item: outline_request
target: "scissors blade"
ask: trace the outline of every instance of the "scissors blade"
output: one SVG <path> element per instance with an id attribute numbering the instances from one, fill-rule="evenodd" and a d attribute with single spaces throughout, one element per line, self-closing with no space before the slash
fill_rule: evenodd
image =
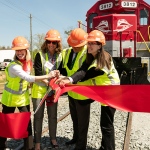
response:
<path id="1" fill-rule="evenodd" d="M 47 97 L 50 91 L 52 90 L 50 86 L 42 99 L 36 109 L 34 113 L 35 115 L 36 113 L 39 109 Z"/>

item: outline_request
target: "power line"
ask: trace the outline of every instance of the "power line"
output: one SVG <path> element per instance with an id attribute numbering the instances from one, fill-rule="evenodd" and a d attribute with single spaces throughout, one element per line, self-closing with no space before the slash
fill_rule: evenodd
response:
<path id="1" fill-rule="evenodd" d="M 9 0 L 4 0 L 6 1 L 11 5 L 12 5 L 23 12 L 25 12 L 27 15 L 30 14 L 29 12 L 24 9 L 17 6 L 16 4 Z"/>
<path id="2" fill-rule="evenodd" d="M 11 1 L 9 0 L 4 0 L 8 3 L 10 4 L 8 6 L 7 4 L 0 1 L 2 4 L 14 10 L 14 11 L 20 12 L 24 15 L 29 17 L 29 13 L 30 15 L 31 13 L 27 11 L 24 9 L 23 9 Z M 48 27 L 52 27 L 46 23 L 32 14 L 32 18 L 35 20 L 40 21 L 37 23 L 41 22 L 39 23 L 43 24 Z M 17 8 L 17 10 L 13 8 L 14 7 Z M 11 5 L 11 6 L 10 7 L 10 5 Z M 18 11 L 18 10 L 19 10 L 20 11 Z M 12 6 L 13 6 L 13 7 L 12 7 Z"/>
<path id="3" fill-rule="evenodd" d="M 13 10 L 23 14 L 23 12 L 21 11 L 19 11 L 10 6 L 6 4 L 1 1 L 0 2 L 1 3 L 6 6 L 12 9 Z M 24 15 L 25 15 L 25 14 L 24 13 Z"/>

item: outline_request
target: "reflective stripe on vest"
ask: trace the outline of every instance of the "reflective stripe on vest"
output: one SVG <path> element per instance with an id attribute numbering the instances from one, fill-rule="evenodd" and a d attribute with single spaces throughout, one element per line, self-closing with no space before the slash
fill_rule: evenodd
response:
<path id="1" fill-rule="evenodd" d="M 65 49 L 62 51 L 63 63 L 63 68 L 65 68 L 67 72 L 67 76 L 70 76 L 74 74 L 81 66 L 85 60 L 86 58 L 87 48 L 86 44 L 80 52 L 78 52 L 78 53 L 74 64 L 72 69 L 70 70 L 67 65 L 69 58 L 69 56 L 72 50 L 72 47 L 68 48 L 70 49 Z M 68 94 L 70 97 L 75 97 L 76 93 L 75 93 L 71 91 L 69 91 Z"/>
<path id="2" fill-rule="evenodd" d="M 67 76 L 71 76 L 73 74 L 80 68 L 82 64 L 85 60 L 87 51 L 87 47 L 86 44 L 80 52 L 78 52 L 75 63 L 74 64 L 72 69 L 69 69 L 67 65 L 69 58 L 72 48 L 71 46 L 69 49 L 65 49 L 62 51 L 63 63 L 62 67 L 66 69 L 67 73 Z"/>
<path id="3" fill-rule="evenodd" d="M 116 85 L 120 84 L 120 81 L 118 73 L 114 66 L 113 62 L 110 64 L 112 65 L 110 70 L 108 70 L 105 66 L 102 70 L 104 71 L 104 74 L 99 76 L 97 76 L 91 79 L 89 79 L 83 82 L 79 82 L 76 84 L 83 85 Z M 73 94 L 73 98 L 81 100 L 83 100 L 90 99 L 86 97 L 79 94 L 75 94 L 74 96 Z M 97 62 L 95 60 L 90 67 L 89 66 L 88 70 L 93 67 L 96 67 L 97 66 Z"/>
<path id="4" fill-rule="evenodd" d="M 20 95 L 25 93 L 26 91 L 27 90 L 22 91 L 23 87 L 23 78 L 20 82 L 20 86 L 18 91 L 16 91 L 10 88 L 5 85 L 4 90 L 5 90 L 10 93 Z"/>
<path id="5" fill-rule="evenodd" d="M 21 63 L 17 61 L 14 61 L 12 62 L 7 66 L 5 70 L 6 76 L 7 81 L 8 81 L 5 86 L 2 97 L 2 104 L 7 105 L 5 106 L 16 107 L 29 105 L 30 101 L 29 99 L 28 82 L 25 80 L 24 80 L 19 77 L 13 77 L 13 78 L 9 76 L 8 70 L 11 65 L 21 65 Z"/>
<path id="6" fill-rule="evenodd" d="M 47 60 L 48 62 L 48 54 L 46 53 L 44 53 L 40 51 L 39 53 L 40 55 L 42 67 L 42 73 L 43 75 L 48 74 L 48 70 L 49 72 L 48 68 L 45 68 L 44 65 L 46 62 Z M 35 82 L 34 83 L 32 88 L 33 90 L 34 84 L 38 84 L 36 85 L 39 86 L 48 87 L 42 82 L 37 81 Z"/>
<path id="7" fill-rule="evenodd" d="M 100 70 L 103 70 L 104 71 L 104 75 L 98 76 L 93 79 L 93 80 L 96 79 L 96 85 L 119 85 L 120 83 L 120 81 L 118 73 L 114 66 L 113 62 L 111 60 L 111 67 L 110 71 L 106 66 Z M 97 65 L 97 61 L 95 60 L 92 64 L 88 69 L 88 70 L 93 67 L 96 67 Z"/>

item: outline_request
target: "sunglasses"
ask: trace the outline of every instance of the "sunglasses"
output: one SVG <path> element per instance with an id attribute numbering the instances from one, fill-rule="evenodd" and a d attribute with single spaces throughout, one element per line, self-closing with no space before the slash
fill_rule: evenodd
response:
<path id="1" fill-rule="evenodd" d="M 47 44 L 51 44 L 52 43 L 54 45 L 58 44 L 57 43 L 57 41 L 46 41 Z"/>
<path id="2" fill-rule="evenodd" d="M 87 44 L 91 46 L 94 45 L 99 45 L 95 42 L 88 42 Z"/>
<path id="3" fill-rule="evenodd" d="M 91 46 L 96 45 L 100 45 L 100 43 L 94 42 L 88 42 L 87 44 Z"/>

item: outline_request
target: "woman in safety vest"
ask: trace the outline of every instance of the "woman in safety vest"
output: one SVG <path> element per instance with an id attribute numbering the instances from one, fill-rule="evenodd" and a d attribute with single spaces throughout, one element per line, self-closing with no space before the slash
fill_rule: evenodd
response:
<path id="1" fill-rule="evenodd" d="M 101 31 L 97 30 L 92 30 L 88 35 L 87 41 L 88 51 L 85 63 L 83 63 L 82 67 L 73 75 L 68 78 L 60 79 L 57 82 L 61 85 L 67 84 L 71 82 L 83 85 L 113 85 L 120 84 L 120 80 L 117 71 L 114 66 L 112 58 L 109 53 L 104 50 L 103 47 L 105 44 L 105 37 L 103 33 Z M 116 109 L 105 105 L 106 104 L 101 104 L 101 113 L 100 124 L 102 135 L 102 140 L 100 150 L 115 150 L 115 145 L 114 126 L 113 124 L 114 120 L 114 116 Z M 87 100 L 88 98 L 79 94 L 78 93 L 77 99 L 82 100 Z"/>
<path id="2" fill-rule="evenodd" d="M 2 105 L 2 113 L 6 114 L 10 113 L 14 113 L 16 107 L 18 108 L 20 112 L 29 112 L 30 110 L 30 106 L 29 87 L 29 82 L 41 81 L 47 79 L 54 77 L 58 75 L 59 71 L 54 71 L 48 74 L 49 75 L 37 76 L 31 76 L 30 74 L 32 67 L 30 53 L 28 49 L 29 49 L 29 44 L 27 40 L 23 37 L 21 36 L 17 36 L 12 42 L 12 50 L 15 50 L 14 62 L 13 60 L 5 69 L 6 77 L 6 82 L 1 101 Z M 33 148 L 33 142 L 32 133 L 31 120 L 28 125 L 28 137 L 24 139 L 24 150 L 32 150 Z M 0 150 L 6 149 L 6 145 L 5 145 L 7 138 L 0 137 Z"/>
<path id="3" fill-rule="evenodd" d="M 45 40 L 42 46 L 41 47 L 41 51 L 38 52 L 35 57 L 34 63 L 34 67 L 35 75 L 45 75 L 52 71 L 53 70 L 58 69 L 62 59 L 61 54 L 62 47 L 61 43 L 61 39 L 60 34 L 57 30 L 51 29 L 46 33 Z M 48 96 L 47 100 L 46 101 L 48 118 L 49 130 L 50 142 L 53 148 L 58 148 L 57 140 L 56 140 L 57 120 L 57 107 L 58 103 L 53 103 L 53 91 L 51 91 Z M 40 150 L 41 137 L 42 133 L 42 126 L 44 114 L 45 102 L 44 102 L 39 109 L 35 115 L 34 113 L 34 134 L 35 146 L 35 150 Z M 42 82 L 36 82 L 33 84 L 32 91 L 32 95 L 33 109 L 35 110 L 44 96 L 47 91 L 49 87 L 48 88 L 49 79 L 48 81 L 47 79 Z"/>

